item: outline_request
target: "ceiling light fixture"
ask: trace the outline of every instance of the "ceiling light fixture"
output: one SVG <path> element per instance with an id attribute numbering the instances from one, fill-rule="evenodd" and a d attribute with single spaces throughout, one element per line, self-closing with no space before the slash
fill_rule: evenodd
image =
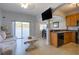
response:
<path id="1" fill-rule="evenodd" d="M 28 8 L 28 5 L 30 4 L 26 3 L 21 3 L 21 7 L 24 8 Z"/>

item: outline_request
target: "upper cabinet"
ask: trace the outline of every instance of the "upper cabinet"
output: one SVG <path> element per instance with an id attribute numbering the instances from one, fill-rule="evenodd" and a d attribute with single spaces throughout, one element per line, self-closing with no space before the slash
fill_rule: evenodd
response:
<path id="1" fill-rule="evenodd" d="M 77 18 L 76 20 L 76 15 L 71 15 L 71 26 L 76 26 L 77 23 L 76 22 Z"/>
<path id="2" fill-rule="evenodd" d="M 66 25 L 69 26 L 76 26 L 77 24 L 77 20 L 79 20 L 79 14 L 74 14 L 72 15 L 66 16 Z"/>
<path id="3" fill-rule="evenodd" d="M 70 18 L 71 20 L 70 16 L 66 16 L 66 24 L 67 26 L 71 26 L 71 23 Z"/>

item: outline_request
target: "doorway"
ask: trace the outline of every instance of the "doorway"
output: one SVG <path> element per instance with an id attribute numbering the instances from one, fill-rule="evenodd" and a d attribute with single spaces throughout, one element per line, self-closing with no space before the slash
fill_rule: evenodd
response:
<path id="1" fill-rule="evenodd" d="M 46 35 L 47 31 L 47 24 L 40 24 L 40 26 L 41 38 L 42 38 L 46 39 L 47 33 Z"/>
<path id="2" fill-rule="evenodd" d="M 18 39 L 23 39 L 27 38 L 30 34 L 30 22 L 15 22 L 15 37 Z"/>

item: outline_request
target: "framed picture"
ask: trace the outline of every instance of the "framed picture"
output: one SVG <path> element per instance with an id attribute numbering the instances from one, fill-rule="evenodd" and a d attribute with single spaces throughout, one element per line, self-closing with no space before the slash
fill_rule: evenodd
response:
<path id="1" fill-rule="evenodd" d="M 59 22 L 53 22 L 53 27 L 55 28 L 59 28 Z"/>

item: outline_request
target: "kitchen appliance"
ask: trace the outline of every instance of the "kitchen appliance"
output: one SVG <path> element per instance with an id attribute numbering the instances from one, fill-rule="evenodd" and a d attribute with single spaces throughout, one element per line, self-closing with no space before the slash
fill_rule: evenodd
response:
<path id="1" fill-rule="evenodd" d="M 78 29 L 76 33 L 76 43 L 79 44 L 79 21 L 77 21 L 77 25 Z"/>
<path id="2" fill-rule="evenodd" d="M 58 47 L 63 45 L 64 43 L 64 33 L 58 33 Z"/>

